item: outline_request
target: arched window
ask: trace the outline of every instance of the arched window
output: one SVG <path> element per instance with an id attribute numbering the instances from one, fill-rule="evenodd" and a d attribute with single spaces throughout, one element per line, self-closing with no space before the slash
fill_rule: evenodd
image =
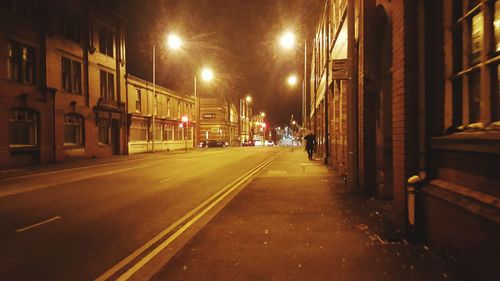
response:
<path id="1" fill-rule="evenodd" d="M 84 146 L 84 120 L 82 116 L 74 113 L 64 114 L 64 146 Z"/>
<path id="2" fill-rule="evenodd" d="M 27 108 L 21 109 L 15 109 L 11 111 L 9 122 L 9 127 L 10 147 L 38 146 L 39 142 L 38 121 L 39 117 L 38 112 Z"/>

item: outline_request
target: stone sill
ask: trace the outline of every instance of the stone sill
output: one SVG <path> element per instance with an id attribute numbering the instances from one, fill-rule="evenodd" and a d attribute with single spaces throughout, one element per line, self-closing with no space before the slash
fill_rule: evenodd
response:
<path id="1" fill-rule="evenodd" d="M 423 192 L 431 195 L 472 213 L 483 217 L 493 222 L 500 223 L 500 201 L 498 197 L 476 191 L 470 188 L 451 183 L 441 180 L 432 180 L 428 185 L 423 188 Z"/>
<path id="2" fill-rule="evenodd" d="M 465 132 L 455 133 L 450 135 L 431 138 L 430 147 L 437 150 L 449 150 L 456 151 L 473 152 L 493 154 L 500 154 L 500 132 L 496 131 L 482 131 L 478 132 Z"/>

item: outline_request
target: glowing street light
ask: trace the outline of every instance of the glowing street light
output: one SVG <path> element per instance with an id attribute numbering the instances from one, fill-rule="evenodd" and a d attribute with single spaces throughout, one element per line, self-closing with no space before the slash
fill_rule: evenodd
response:
<path id="1" fill-rule="evenodd" d="M 291 86 L 295 86 L 297 84 L 298 80 L 297 76 L 295 75 L 290 75 L 287 80 L 287 83 Z"/>
<path id="2" fill-rule="evenodd" d="M 205 81 L 209 81 L 213 80 L 214 76 L 213 71 L 209 68 L 205 68 L 201 70 L 202 79 Z"/>
<path id="3" fill-rule="evenodd" d="M 280 41 L 280 45 L 285 49 L 291 49 L 294 47 L 295 43 L 295 36 L 292 32 L 288 31 L 281 36 Z"/>
<path id="4" fill-rule="evenodd" d="M 252 101 L 252 97 L 248 95 L 247 94 L 246 99 L 247 103 L 251 102 Z"/>
<path id="5" fill-rule="evenodd" d="M 260 113 L 261 117 L 265 117 L 266 116 L 265 112 L 262 112 Z"/>
<path id="6" fill-rule="evenodd" d="M 182 45 L 182 41 L 180 37 L 178 35 L 174 34 L 169 34 L 167 38 L 168 47 L 175 50 L 180 49 Z"/>

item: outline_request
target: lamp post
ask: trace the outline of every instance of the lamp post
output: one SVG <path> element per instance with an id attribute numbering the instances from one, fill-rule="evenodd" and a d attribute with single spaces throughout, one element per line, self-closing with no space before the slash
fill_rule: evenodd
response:
<path id="1" fill-rule="evenodd" d="M 199 100 L 197 96 L 197 75 L 194 75 L 194 89 L 195 109 L 196 113 L 195 114 L 196 125 L 195 132 L 194 143 L 196 144 L 199 133 L 200 125 L 200 104 Z M 206 67 L 204 67 L 201 71 L 201 79 L 207 82 L 212 81 L 214 77 L 214 73 L 213 72 L 210 68 Z"/>
<path id="2" fill-rule="evenodd" d="M 156 83 L 156 45 L 154 42 L 152 45 L 152 83 L 153 101 L 152 124 L 152 144 L 151 151 L 155 153 L 155 135 L 156 127 L 155 120 L 157 110 L 157 106 Z M 179 36 L 175 34 L 171 34 L 167 37 L 166 41 L 169 48 L 174 50 L 179 49 L 182 45 L 182 41 Z"/>

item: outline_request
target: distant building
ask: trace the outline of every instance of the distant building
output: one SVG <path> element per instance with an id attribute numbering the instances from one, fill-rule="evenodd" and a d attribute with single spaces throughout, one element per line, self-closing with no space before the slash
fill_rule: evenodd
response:
<path id="1" fill-rule="evenodd" d="M 199 130 L 199 135 L 198 139 L 200 143 L 206 140 L 218 140 L 226 142 L 230 145 L 239 145 L 240 138 L 239 137 L 239 125 L 238 110 L 235 104 L 223 96 L 212 98 L 200 98 L 199 101 L 200 105 Z"/>
<path id="2" fill-rule="evenodd" d="M 240 110 L 239 108 L 240 115 L 239 122 L 240 134 L 239 132 L 240 137 L 240 141 L 242 142 L 251 140 L 251 134 L 250 136 L 251 127 L 251 123 L 252 109 L 250 105 L 252 103 L 241 97 L 240 102 Z"/>
<path id="3" fill-rule="evenodd" d="M 166 151 L 183 149 L 187 148 L 192 149 L 194 145 L 193 138 L 196 125 L 196 120 L 194 120 L 194 98 L 183 95 L 158 85 L 155 86 L 156 102 L 155 128 L 153 133 L 153 122 L 154 102 L 153 87 L 152 83 L 127 74 L 127 96 L 128 104 L 127 108 L 128 116 L 128 151 L 130 154 L 153 151 L 153 134 L 154 136 L 154 151 Z M 180 127 L 182 116 L 188 117 L 188 127 Z"/>
<path id="4" fill-rule="evenodd" d="M 113 1 L 54 0 L 50 1 L 25 1 L 3 0 L 0 6 L 0 46 L 0 89 L 0 132 L 0 167 L 6 167 L 55 161 L 76 157 L 100 157 L 123 154 L 126 150 L 125 109 L 125 49 L 123 20 L 120 16 L 120 7 Z"/>

